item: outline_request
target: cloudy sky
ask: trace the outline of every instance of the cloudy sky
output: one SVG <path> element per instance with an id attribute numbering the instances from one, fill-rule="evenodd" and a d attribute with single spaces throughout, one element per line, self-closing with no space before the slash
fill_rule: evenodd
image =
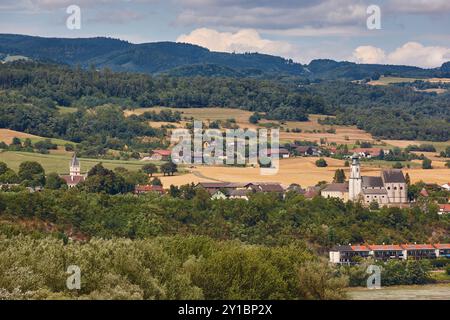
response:
<path id="1" fill-rule="evenodd" d="M 195 43 L 215 51 L 238 52 L 256 51 L 291 58 L 298 62 L 307 63 L 314 58 L 328 58 L 366 63 L 403 64 L 425 67 L 436 67 L 450 60 L 450 0 L 245 0 L 31 0 L 0 0 L 0 33 L 10 33 L 62 37 L 79 37 L 106 36 L 123 39 L 135 43 L 162 41 L 174 41 Z M 71 5 L 78 5 L 81 10 L 81 30 L 70 30 L 65 26 L 68 15 L 65 10 Z M 378 5 L 381 10 L 381 30 L 371 30 L 367 29 L 367 10 L 370 5 Z"/>

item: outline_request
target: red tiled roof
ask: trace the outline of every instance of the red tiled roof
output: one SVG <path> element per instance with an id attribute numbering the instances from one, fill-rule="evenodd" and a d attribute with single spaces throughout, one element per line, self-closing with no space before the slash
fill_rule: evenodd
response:
<path id="1" fill-rule="evenodd" d="M 450 249 L 450 244 L 434 244 L 433 246 L 437 249 Z"/>
<path id="2" fill-rule="evenodd" d="M 172 151 L 170 150 L 163 150 L 157 149 L 152 151 L 152 154 L 158 154 L 162 156 L 170 156 Z"/>
<path id="3" fill-rule="evenodd" d="M 163 187 L 162 186 L 144 185 L 137 185 L 135 188 L 135 192 L 158 192 L 163 193 L 164 191 Z"/>
<path id="4" fill-rule="evenodd" d="M 424 249 L 431 250 L 435 249 L 432 244 L 403 244 L 405 245 L 401 245 L 402 248 L 406 250 L 415 250 Z"/>
<path id="5" fill-rule="evenodd" d="M 369 248 L 367 246 L 363 245 L 354 245 L 356 246 L 351 246 L 351 249 L 354 251 L 369 251 Z"/>
<path id="6" fill-rule="evenodd" d="M 440 211 L 446 212 L 450 212 L 450 204 L 439 204 L 439 207 Z"/>
<path id="7" fill-rule="evenodd" d="M 375 251 L 388 251 L 386 250 L 393 251 L 401 251 L 403 250 L 401 246 L 399 245 L 368 245 L 369 249 Z"/>
<path id="8" fill-rule="evenodd" d="M 68 185 L 75 185 L 80 183 L 81 182 L 85 181 L 85 176 L 73 176 L 73 177 L 69 175 L 61 175 L 60 177 L 64 180 L 65 180 Z"/>

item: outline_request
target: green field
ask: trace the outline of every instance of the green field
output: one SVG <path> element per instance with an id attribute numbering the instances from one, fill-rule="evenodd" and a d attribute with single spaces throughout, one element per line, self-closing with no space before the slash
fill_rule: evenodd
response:
<path id="1" fill-rule="evenodd" d="M 59 113 L 62 114 L 68 114 L 73 113 L 77 111 L 77 108 L 73 107 L 65 107 L 59 106 L 58 109 Z"/>
<path id="2" fill-rule="evenodd" d="M 9 167 L 17 172 L 20 164 L 25 161 L 35 161 L 40 163 L 44 168 L 47 173 L 51 172 L 55 172 L 59 174 L 69 174 L 69 165 L 71 157 L 70 155 L 60 155 L 48 154 L 46 155 L 35 153 L 4 151 L 0 153 L 0 161 L 6 163 Z M 123 167 L 131 171 L 137 171 L 147 162 L 134 160 L 127 161 L 119 160 L 114 160 L 92 159 L 80 158 L 82 172 L 86 172 L 95 165 L 101 161 L 105 167 L 109 169 L 113 169 L 117 167 Z M 159 165 L 161 163 L 154 161 L 155 164 Z"/>

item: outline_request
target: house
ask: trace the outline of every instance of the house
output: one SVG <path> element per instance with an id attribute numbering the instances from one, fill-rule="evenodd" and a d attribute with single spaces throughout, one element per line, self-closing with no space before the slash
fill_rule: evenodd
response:
<path id="1" fill-rule="evenodd" d="M 420 192 L 419 194 L 423 197 L 429 197 L 429 193 L 428 192 L 424 187 Z"/>
<path id="2" fill-rule="evenodd" d="M 249 190 L 241 189 L 239 190 L 231 190 L 229 193 L 229 198 L 232 199 L 238 199 L 249 200 L 249 196 L 252 192 L 252 190 Z"/>
<path id="3" fill-rule="evenodd" d="M 320 193 L 320 187 L 312 186 L 311 186 L 307 188 L 305 193 L 303 194 L 306 199 L 311 199 L 319 195 Z"/>
<path id="4" fill-rule="evenodd" d="M 134 193 L 139 195 L 140 194 L 144 194 L 153 192 L 161 195 L 165 193 L 165 192 L 162 186 L 152 185 L 137 185 L 135 188 L 135 189 Z"/>
<path id="5" fill-rule="evenodd" d="M 253 183 L 252 189 L 256 192 L 273 193 L 284 193 L 285 190 L 284 189 L 279 183 Z"/>
<path id="6" fill-rule="evenodd" d="M 440 186 L 440 187 L 445 190 L 450 191 L 450 182 L 447 183 Z"/>
<path id="7" fill-rule="evenodd" d="M 321 151 L 319 148 L 311 146 L 299 146 L 295 148 L 295 153 L 300 156 L 320 156 L 322 152 Z"/>
<path id="8" fill-rule="evenodd" d="M 367 246 L 361 245 L 354 246 L 350 245 L 339 245 L 332 248 L 329 253 L 330 262 L 337 264 L 353 264 L 357 263 L 357 259 L 360 258 L 366 259 L 365 258 L 369 257 L 370 250 Z"/>
<path id="9" fill-rule="evenodd" d="M 81 165 L 76 155 L 76 153 L 74 153 L 69 165 L 69 170 L 70 174 L 68 175 L 60 175 L 60 176 L 67 184 L 69 188 L 72 188 L 76 186 L 80 183 L 85 181 L 86 177 L 86 175 L 82 175 L 81 172 Z"/>
<path id="10" fill-rule="evenodd" d="M 350 151 L 358 155 L 363 158 L 372 158 L 380 156 L 382 149 L 380 148 L 356 148 Z"/>
<path id="11" fill-rule="evenodd" d="M 166 150 L 156 149 L 151 152 L 151 154 L 150 159 L 154 161 L 166 161 L 170 160 L 172 150 Z"/>
<path id="12" fill-rule="evenodd" d="M 268 157 L 277 156 L 280 158 L 289 158 L 290 156 L 290 154 L 288 150 L 284 148 L 282 148 L 271 150 L 270 148 L 268 149 L 267 150 L 267 155 Z"/>
<path id="13" fill-rule="evenodd" d="M 434 244 L 434 246 L 436 249 L 436 256 L 439 257 L 449 258 L 450 260 L 450 244 Z"/>
<path id="14" fill-rule="evenodd" d="M 344 201 L 348 201 L 349 183 L 347 182 L 345 183 L 336 183 L 328 184 L 321 192 L 321 196 L 325 198 L 338 198 Z"/>
<path id="15" fill-rule="evenodd" d="M 214 190 L 213 192 L 209 192 L 212 200 L 223 200 L 227 199 L 227 194 L 224 192 L 220 190 Z"/>
<path id="16" fill-rule="evenodd" d="M 439 204 L 439 209 L 438 214 L 440 215 L 445 214 L 449 214 L 450 212 L 450 204 Z"/>

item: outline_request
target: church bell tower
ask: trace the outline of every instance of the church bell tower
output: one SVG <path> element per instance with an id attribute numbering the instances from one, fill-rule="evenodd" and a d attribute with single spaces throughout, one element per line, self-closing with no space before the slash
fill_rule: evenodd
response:
<path id="1" fill-rule="evenodd" d="M 76 176 L 80 176 L 81 174 L 81 168 L 80 163 L 76 155 L 76 153 L 75 152 L 70 163 L 70 176 L 72 177 Z"/>
<path id="2" fill-rule="evenodd" d="M 352 157 L 351 169 L 349 181 L 349 199 L 353 201 L 357 200 L 361 192 L 362 188 L 362 183 L 359 158 L 357 154 L 354 154 Z"/>

